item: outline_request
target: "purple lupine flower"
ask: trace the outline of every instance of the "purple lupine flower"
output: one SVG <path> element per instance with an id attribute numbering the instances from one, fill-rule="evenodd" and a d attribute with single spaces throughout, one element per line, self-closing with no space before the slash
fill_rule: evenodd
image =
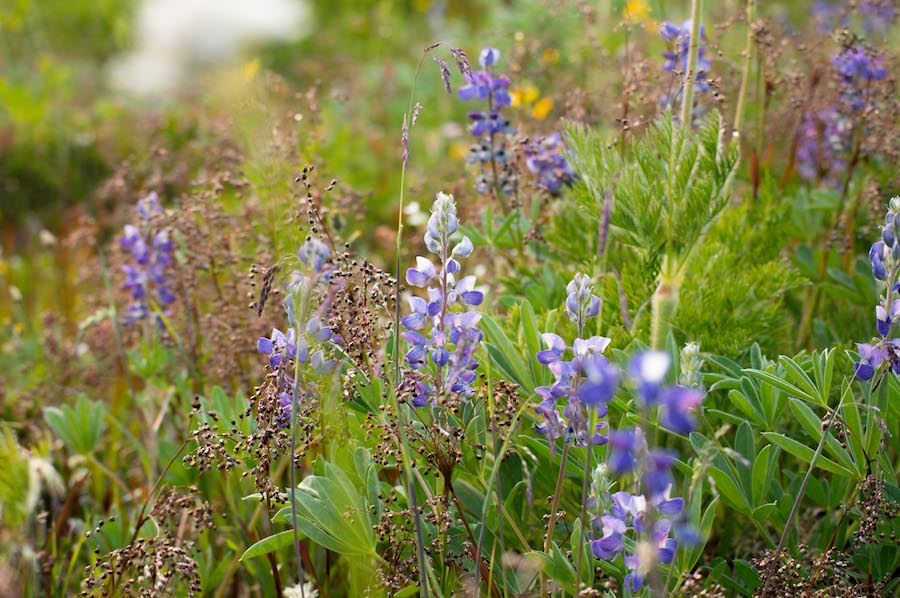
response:
<path id="1" fill-rule="evenodd" d="M 530 172 L 538 176 L 538 186 L 552 193 L 558 193 L 562 186 L 571 186 L 576 178 L 575 172 L 569 163 L 565 155 L 567 149 L 559 133 L 555 132 L 550 135 L 540 138 L 524 147 L 525 159 L 526 166 Z"/>
<path id="2" fill-rule="evenodd" d="M 646 445 L 643 434 L 639 428 L 610 431 L 609 438 L 609 451 L 607 455 L 607 461 L 611 471 L 617 475 L 623 475 L 633 471 L 638 465 L 641 452 L 645 449 Z"/>
<path id="3" fill-rule="evenodd" d="M 168 314 L 167 306 L 175 302 L 176 298 L 169 288 L 168 273 L 173 261 L 174 244 L 167 229 L 153 231 L 153 218 L 163 212 L 157 193 L 152 193 L 138 201 L 136 210 L 139 218 L 139 226 L 128 224 L 123 229 L 123 235 L 120 239 L 120 246 L 129 251 L 134 263 L 121 266 L 126 278 L 122 288 L 129 290 L 133 301 L 127 308 L 126 324 L 132 324 L 138 320 L 148 317 L 152 313 L 151 306 L 154 302 L 161 310 L 161 316 L 157 316 L 158 324 L 163 325 L 162 317 Z"/>
<path id="4" fill-rule="evenodd" d="M 669 354 L 661 351 L 647 351 L 636 355 L 629 361 L 628 372 L 635 384 L 642 401 L 649 406 L 657 404 L 661 388 L 667 376 L 671 361 Z"/>
<path id="5" fill-rule="evenodd" d="M 815 180 L 823 177 L 833 185 L 840 185 L 840 176 L 846 166 L 851 144 L 853 129 L 853 121 L 832 108 L 823 111 L 806 113 L 797 134 L 797 142 L 796 157 L 800 176 L 805 180 Z"/>
<path id="6" fill-rule="evenodd" d="M 874 92 L 871 82 L 885 79 L 887 75 L 883 56 L 871 49 L 858 44 L 857 45 L 845 47 L 833 57 L 832 62 L 841 81 L 843 99 L 848 108 L 855 111 L 874 108 Z"/>
<path id="7" fill-rule="evenodd" d="M 871 33 L 885 33 L 889 30 L 896 18 L 896 8 L 893 0 L 863 0 L 859 5 L 859 11 L 862 17 L 862 23 L 865 30 Z"/>
<path id="8" fill-rule="evenodd" d="M 680 434 L 688 434 L 696 428 L 696 421 L 691 412 L 704 400 L 704 392 L 699 389 L 680 386 L 675 386 L 664 389 L 660 396 L 660 422 L 665 428 Z"/>
<path id="9" fill-rule="evenodd" d="M 565 304 L 566 313 L 572 321 L 576 323 L 580 333 L 588 319 L 598 316 L 602 305 L 600 298 L 592 293 L 591 279 L 579 272 L 567 285 L 566 290 L 567 296 Z"/>
<path id="10" fill-rule="evenodd" d="M 459 311 L 469 306 L 479 306 L 484 300 L 483 292 L 477 289 L 475 276 L 455 277 L 462 267 L 458 260 L 468 257 L 473 252 L 473 245 L 469 237 L 453 240 L 460 226 L 452 195 L 438 193 L 428 220 L 425 241 L 426 248 L 440 258 L 439 266 L 427 258 L 418 255 L 416 268 L 410 268 L 405 278 L 411 286 L 426 288 L 428 298 L 410 297 L 409 304 L 412 312 L 401 319 L 400 323 L 406 329 L 400 336 L 412 346 L 403 359 L 413 371 L 427 368 L 429 358 L 435 368 L 435 387 L 430 394 L 419 392 L 414 396 L 420 398 L 428 396 L 428 401 L 413 400 L 414 406 L 424 406 L 446 390 L 467 398 L 474 393 L 471 387 L 477 376 L 474 370 L 479 366 L 474 356 L 484 336 L 476 327 L 481 314 L 470 311 Z"/>
<path id="11" fill-rule="evenodd" d="M 849 23 L 849 11 L 842 10 L 841 6 L 832 2 L 827 2 L 823 0 L 817 0 L 812 4 L 811 13 L 814 21 L 820 33 L 827 34 L 839 27 L 846 27 Z M 841 16 L 840 23 L 837 19 Z"/>
<path id="12" fill-rule="evenodd" d="M 330 262 L 330 256 L 331 252 L 326 244 L 317 238 L 312 238 L 304 242 L 297 253 L 298 257 L 303 265 L 312 269 L 315 274 L 321 275 L 326 283 L 330 278 L 332 268 Z"/>
<path id="13" fill-rule="evenodd" d="M 652 563 L 641 562 L 646 553 L 639 548 L 644 543 L 656 548 L 655 559 L 664 564 L 670 564 L 674 559 L 677 542 L 669 534 L 674 525 L 674 518 L 683 511 L 683 499 L 670 499 L 668 486 L 649 500 L 645 495 L 635 495 L 622 491 L 611 494 L 607 490 L 604 495 L 592 496 L 593 504 L 607 504 L 607 510 L 595 519 L 593 530 L 601 533 L 591 541 L 591 550 L 597 559 L 612 560 L 622 553 L 625 567 L 627 571 L 624 582 L 631 591 L 638 591 L 643 586 L 645 575 Z M 627 551 L 625 539 L 630 533 L 643 536 L 644 540 L 636 538 L 637 550 Z M 645 523 L 649 508 L 653 508 L 658 516 L 652 530 L 647 530 Z M 596 485 L 592 483 L 592 495 L 598 491 Z"/>
<path id="14" fill-rule="evenodd" d="M 883 337 L 888 336 L 892 324 L 898 315 L 900 315 L 900 299 L 897 299 L 892 302 L 890 312 L 888 312 L 882 305 L 876 306 L 876 327 L 879 334 Z"/>
<path id="15" fill-rule="evenodd" d="M 570 348 L 562 337 L 554 333 L 543 333 L 542 338 L 548 349 L 536 352 L 536 359 L 554 374 L 555 380 L 551 387 L 539 387 L 534 390 L 543 400 L 534 411 L 545 419 L 537 428 L 540 433 L 547 435 L 553 449 L 555 445 L 555 439 L 561 437 L 556 432 L 561 421 L 566 421 L 564 439 L 578 446 L 606 444 L 607 439 L 602 433 L 607 424 L 603 422 L 595 422 L 594 430 L 590 430 L 590 414 L 600 418 L 605 417 L 607 413 L 606 405 L 612 398 L 619 380 L 618 372 L 601 353 L 610 345 L 610 339 L 598 336 L 582 338 L 584 326 L 587 320 L 599 315 L 602 304 L 598 296 L 592 294 L 591 281 L 587 276 L 578 273 L 567 286 L 566 312 L 578 327 L 578 335 Z M 564 398 L 568 400 L 560 420 L 557 410 L 557 401 Z M 565 355 L 572 352 L 572 359 L 567 361 Z"/>
<path id="16" fill-rule="evenodd" d="M 900 298 L 894 299 L 895 295 L 900 289 L 898 282 L 900 275 L 900 197 L 894 197 L 890 200 L 880 240 L 872 245 L 869 255 L 875 279 L 887 281 L 885 292 L 875 310 L 876 318 L 876 329 L 879 336 L 870 343 L 862 343 L 857 345 L 859 357 L 854 363 L 854 375 L 862 381 L 871 381 L 886 362 L 891 370 L 900 376 L 900 339 L 889 338 L 893 324 L 900 313 Z"/>
<path id="17" fill-rule="evenodd" d="M 672 73 L 679 73 L 686 77 L 690 54 L 691 34 L 691 20 L 686 20 L 680 26 L 670 22 L 664 22 L 660 27 L 660 35 L 665 41 L 670 42 L 671 49 L 662 53 L 665 60 L 663 70 Z M 699 32 L 700 39 L 696 65 L 695 90 L 699 93 L 705 93 L 709 91 L 710 87 L 707 81 L 707 74 L 711 67 L 711 62 L 706 56 L 707 47 L 703 43 L 705 36 L 705 27 L 701 26 Z M 683 90 L 679 89 L 663 97 L 661 103 L 662 109 L 679 101 Z"/>
<path id="18" fill-rule="evenodd" d="M 491 67 L 497 64 L 500 58 L 500 51 L 494 48 L 486 47 L 481 52 L 479 61 L 483 70 L 464 73 L 467 84 L 458 90 L 459 98 L 464 101 L 476 100 L 486 103 L 486 109 L 473 111 L 467 115 L 471 123 L 469 132 L 480 141 L 471 147 L 468 162 L 472 164 L 479 164 L 479 174 L 476 179 L 476 191 L 481 194 L 487 193 L 493 188 L 505 195 L 511 195 L 515 192 L 516 184 L 515 177 L 508 168 L 503 168 L 507 161 L 506 139 L 516 133 L 508 118 L 502 113 L 502 109 L 510 105 L 512 100 L 508 90 L 511 81 L 506 76 L 494 76 L 491 72 Z"/>
<path id="19" fill-rule="evenodd" d="M 583 369 L 586 379 L 579 388 L 578 395 L 581 402 L 586 405 L 593 406 L 601 406 L 606 404 L 612 399 L 619 382 L 621 375 L 618 369 L 613 366 L 605 356 L 597 356 L 596 358 L 585 362 Z M 604 349 L 609 339 L 605 339 Z"/>

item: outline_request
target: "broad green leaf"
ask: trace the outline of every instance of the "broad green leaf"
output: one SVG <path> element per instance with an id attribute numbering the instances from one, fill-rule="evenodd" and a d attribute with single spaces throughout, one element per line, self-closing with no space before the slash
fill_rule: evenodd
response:
<path id="1" fill-rule="evenodd" d="M 532 379 L 536 385 L 542 385 L 549 371 L 538 363 L 535 356 L 539 350 L 544 349 L 538 324 L 533 307 L 529 301 L 525 300 L 520 305 L 520 318 L 527 352 L 525 357 Z"/>
<path id="2" fill-rule="evenodd" d="M 715 482 L 719 494 L 725 498 L 733 507 L 746 514 L 751 514 L 752 510 L 750 505 L 737 483 L 730 474 L 716 467 L 712 467 L 709 471 L 709 474 Z"/>
<path id="3" fill-rule="evenodd" d="M 777 446 L 806 463 L 811 463 L 816 451 L 799 442 L 781 434 L 769 432 L 762 432 L 763 436 L 773 444 Z M 853 479 L 859 478 L 856 473 L 832 461 L 826 457 L 820 455 L 816 462 L 815 466 L 823 470 Z"/>
<path id="4" fill-rule="evenodd" d="M 768 383 L 768 384 L 785 392 L 792 396 L 803 399 L 811 403 L 819 403 L 818 399 L 814 396 L 806 392 L 773 374 L 765 371 L 752 369 L 745 369 L 744 371 L 757 378 Z"/>
<path id="5" fill-rule="evenodd" d="M 240 558 L 241 561 L 271 553 L 293 544 L 295 532 L 299 540 L 305 536 L 298 531 L 291 529 L 274 534 L 257 542 L 247 549 Z"/>
<path id="6" fill-rule="evenodd" d="M 759 452 L 754 461 L 752 471 L 752 504 L 755 506 L 762 504 L 766 497 L 771 477 L 770 474 L 770 458 L 774 450 L 772 445 L 767 445 Z"/>
<path id="7" fill-rule="evenodd" d="M 822 424 L 821 420 L 817 417 L 810 407 L 798 399 L 790 398 L 789 403 L 791 410 L 806 432 L 817 444 L 823 433 Z"/>
<path id="8" fill-rule="evenodd" d="M 785 356 L 781 356 L 779 362 L 785 369 L 789 377 L 809 396 L 814 398 L 814 402 L 821 406 L 826 406 L 825 402 L 819 392 L 815 385 L 801 366 L 797 364 L 794 360 Z"/>

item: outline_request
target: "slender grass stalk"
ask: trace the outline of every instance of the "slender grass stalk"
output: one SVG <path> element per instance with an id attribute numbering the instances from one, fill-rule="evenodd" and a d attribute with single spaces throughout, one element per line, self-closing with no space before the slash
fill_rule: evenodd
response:
<path id="1" fill-rule="evenodd" d="M 690 128 L 691 116 L 693 108 L 693 99 L 699 48 L 700 21 L 702 9 L 702 0 L 692 0 L 691 21 L 691 32 L 687 71 L 685 74 L 683 100 L 681 110 L 681 123 L 683 127 Z"/>
<path id="2" fill-rule="evenodd" d="M 844 399 L 848 393 L 842 393 L 841 398 L 835 409 L 831 411 L 830 418 L 823 428 L 821 437 L 815 453 L 810 461 L 808 468 L 793 504 L 792 508 L 777 546 L 759 598 L 766 598 L 773 579 L 773 573 L 777 562 L 781 554 L 792 524 L 797 512 L 813 470 L 818 459 L 822 454 L 827 438 L 828 430 L 833 424 L 843 404 Z"/>
<path id="3" fill-rule="evenodd" d="M 546 536 L 544 544 L 544 552 L 549 555 L 551 551 L 553 531 L 556 524 L 556 516 L 565 475 L 566 467 L 568 456 L 569 442 L 564 442 L 557 482 L 551 504 Z M 541 573 L 541 594 L 542 598 L 547 598 L 547 586 L 545 573 Z"/>
<path id="4" fill-rule="evenodd" d="M 440 44 L 428 46 L 420 58 L 416 68 L 407 111 L 404 115 L 402 135 L 403 155 L 401 173 L 396 241 L 396 274 L 395 309 L 393 327 L 394 392 L 389 393 L 390 401 L 398 420 L 398 429 L 401 445 L 401 462 L 405 473 L 409 506 L 413 514 L 416 543 L 416 549 L 422 598 L 429 598 L 428 578 L 429 569 L 425 553 L 420 514 L 416 497 L 415 480 L 412 469 L 412 460 L 410 456 L 409 441 L 406 429 L 406 417 L 399 403 L 396 390 L 400 384 L 400 358 L 399 354 L 400 334 L 400 284 L 402 269 L 403 214 L 409 153 L 408 147 L 409 135 L 414 108 L 415 89 L 422 64 L 429 51 Z"/>
<path id="5" fill-rule="evenodd" d="M 591 414 L 589 418 L 589 423 L 588 430 L 591 435 L 588 440 L 588 444 L 586 448 L 586 452 L 584 472 L 582 488 L 582 501 L 580 513 L 580 519 L 582 523 L 582 529 L 587 530 L 589 527 L 586 522 L 587 510 L 587 503 L 590 483 L 592 454 L 592 437 L 596 424 L 594 420 L 594 414 L 597 410 L 591 409 Z M 576 557 L 576 568 L 578 580 L 581 580 L 583 561 L 583 551 L 582 546 L 577 546 L 578 551 Z"/>
<path id="6" fill-rule="evenodd" d="M 297 489 L 295 465 L 294 460 L 296 452 L 296 433 L 299 405 L 298 399 L 300 368 L 299 359 L 294 359 L 294 378 L 291 403 L 290 439 L 289 472 L 291 516 L 292 516 L 293 546 L 297 569 L 301 598 L 305 598 L 304 577 L 302 558 L 300 553 L 299 536 L 297 525 L 296 493 Z M 307 303 L 305 295 L 300 298 L 301 304 L 299 314 L 301 319 L 295 320 L 294 325 L 296 332 L 296 338 L 299 339 L 302 332 L 300 322 L 304 320 Z"/>
<path id="7" fill-rule="evenodd" d="M 756 0 L 748 0 L 746 12 L 747 28 L 747 33 L 746 44 L 744 52 L 743 71 L 741 84 L 737 100 L 733 130 L 733 135 L 735 139 L 739 139 L 741 127 L 743 122 L 744 105 L 747 89 L 749 86 L 750 73 L 752 61 L 752 51 L 754 40 L 752 27 L 755 16 Z"/>
<path id="8" fill-rule="evenodd" d="M 527 405 L 523 405 L 516 413 L 510 425 L 510 429 L 508 434 L 495 458 L 493 469 L 489 478 L 482 507 L 482 512 L 481 525 L 479 531 L 479 536 L 476 545 L 476 550 L 475 561 L 478 562 L 481 558 L 487 513 L 494 490 L 495 483 L 498 478 L 503 455 L 505 455 L 511 442 L 520 417 Z M 479 572 L 476 566 L 475 575 L 475 587 L 478 588 Z M 527 544 L 519 533 L 520 538 L 527 548 Z"/>

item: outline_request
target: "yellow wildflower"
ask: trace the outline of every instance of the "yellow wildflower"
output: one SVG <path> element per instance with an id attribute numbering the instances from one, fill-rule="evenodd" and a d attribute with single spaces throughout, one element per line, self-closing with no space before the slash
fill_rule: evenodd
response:
<path id="1" fill-rule="evenodd" d="M 531 111 L 533 116 L 537 119 L 541 120 L 547 117 L 547 116 L 552 109 L 554 104 L 552 99 L 548 97 L 544 97 L 535 103 Z"/>

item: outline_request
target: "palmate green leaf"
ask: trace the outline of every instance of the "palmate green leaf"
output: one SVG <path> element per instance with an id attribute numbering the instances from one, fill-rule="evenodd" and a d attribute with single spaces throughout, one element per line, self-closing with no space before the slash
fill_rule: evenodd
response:
<path id="1" fill-rule="evenodd" d="M 762 435 L 769 441 L 807 464 L 811 462 L 815 454 L 815 450 L 797 441 L 782 434 L 770 432 L 763 432 Z M 847 477 L 851 479 L 858 479 L 858 474 L 847 467 L 838 464 L 824 456 L 820 455 L 816 461 L 816 467 L 826 471 Z"/>
<path id="2" fill-rule="evenodd" d="M 275 519 L 285 519 L 313 541 L 335 552 L 351 555 L 373 555 L 375 551 L 375 541 L 371 517 L 366 499 L 359 492 L 345 472 L 339 466 L 319 458 L 315 468 L 321 475 L 310 475 L 303 480 L 296 491 L 288 493 L 288 501 L 294 500 L 297 517 L 292 521 L 293 510 L 290 505 L 280 510 Z M 365 473 L 367 488 L 372 486 L 369 471 Z M 360 465 L 365 465 L 364 454 L 356 457 Z"/>
<path id="3" fill-rule="evenodd" d="M 791 409 L 794 415 L 806 432 L 815 443 L 818 443 L 823 433 L 821 420 L 815 414 L 810 407 L 798 399 L 790 398 L 789 403 Z"/>
<path id="4" fill-rule="evenodd" d="M 812 403 L 819 403 L 817 397 L 803 390 L 770 372 L 748 368 L 743 371 L 754 377 L 769 384 L 774 387 L 785 392 L 790 396 L 801 398 L 806 401 Z"/>
<path id="5" fill-rule="evenodd" d="M 827 406 L 826 402 L 813 382 L 803 368 L 792 359 L 783 355 L 779 359 L 779 363 L 784 367 L 787 374 L 807 395 L 813 398 L 815 403 L 821 406 Z"/>
<path id="6" fill-rule="evenodd" d="M 77 454 L 88 455 L 95 450 L 106 427 L 105 416 L 105 407 L 101 402 L 89 400 L 86 396 L 80 394 L 74 406 L 63 406 L 62 408 L 48 407 L 44 409 L 44 417 L 48 424 L 63 441 L 70 450 Z"/>

